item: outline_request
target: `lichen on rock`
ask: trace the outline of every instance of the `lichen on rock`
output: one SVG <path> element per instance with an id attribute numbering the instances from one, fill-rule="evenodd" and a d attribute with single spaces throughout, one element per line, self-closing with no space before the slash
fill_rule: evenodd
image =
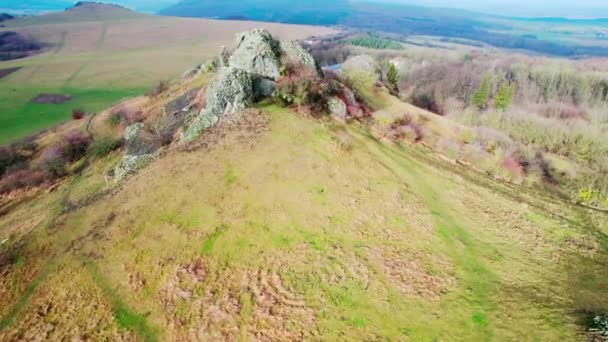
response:
<path id="1" fill-rule="evenodd" d="M 342 121 L 346 121 L 348 118 L 348 110 L 347 106 L 344 102 L 343 100 L 338 97 L 331 97 L 328 101 L 328 108 L 332 116 L 333 116 Z"/>
<path id="2" fill-rule="evenodd" d="M 123 136 L 127 147 L 127 153 L 117 165 L 114 169 L 113 174 L 115 182 L 119 182 L 135 171 L 145 166 L 156 157 L 156 152 L 161 146 L 160 142 L 157 136 L 146 130 L 143 123 L 136 123 L 127 127 Z"/>
<path id="3" fill-rule="evenodd" d="M 237 34 L 237 46 L 232 55 L 228 58 L 225 48 L 222 53 L 223 60 L 227 60 L 228 67 L 220 67 L 217 75 L 211 82 L 206 94 L 206 108 L 187 123 L 181 134 L 181 141 L 192 141 L 206 129 L 248 107 L 255 101 L 270 97 L 274 92 L 277 82 L 280 78 L 282 68 L 287 63 L 298 64 L 312 69 L 320 78 L 323 74 L 313 57 L 296 42 L 278 42 L 265 28 Z"/>
<path id="4" fill-rule="evenodd" d="M 219 122 L 221 118 L 235 113 L 251 105 L 254 99 L 253 84 L 254 77 L 250 74 L 242 70 L 235 68 L 229 67 L 220 69 L 217 76 L 210 84 L 206 94 L 206 99 L 207 107 L 189 123 L 182 135 L 182 141 L 191 141 L 197 137 L 202 131 L 214 125 Z"/>
<path id="5" fill-rule="evenodd" d="M 275 79 L 280 77 L 280 57 L 279 45 L 268 31 L 263 29 L 256 29 L 248 32 L 240 33 L 237 37 L 237 48 L 229 59 L 229 67 L 236 68 L 258 76 Z"/>

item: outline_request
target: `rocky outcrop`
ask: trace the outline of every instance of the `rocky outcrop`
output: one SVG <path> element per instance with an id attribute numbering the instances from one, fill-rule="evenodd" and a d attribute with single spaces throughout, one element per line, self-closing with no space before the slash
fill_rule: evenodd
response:
<path id="1" fill-rule="evenodd" d="M 143 123 L 136 123 L 127 127 L 123 136 L 127 147 L 127 153 L 114 169 L 114 180 L 117 182 L 122 180 L 135 171 L 145 166 L 156 157 L 156 152 L 161 146 L 160 141 L 156 135 L 145 129 Z"/>
<path id="2" fill-rule="evenodd" d="M 343 100 L 338 97 L 333 97 L 328 100 L 328 108 L 332 116 L 341 121 L 346 121 L 348 118 L 348 110 L 347 106 Z"/>
<path id="3" fill-rule="evenodd" d="M 182 136 L 182 141 L 191 141 L 197 137 L 202 131 L 218 123 L 223 117 L 228 116 L 251 105 L 254 99 L 254 90 L 253 86 L 254 76 L 242 70 L 230 67 L 220 69 L 216 77 L 210 84 L 206 94 L 206 108 L 189 123 L 185 129 Z"/>
<path id="4" fill-rule="evenodd" d="M 317 62 L 311 54 L 302 47 L 299 43 L 292 41 L 288 42 L 281 42 L 280 47 L 282 55 L 281 56 L 283 63 L 290 63 L 300 65 L 310 69 L 314 72 L 320 77 L 322 77 L 323 73 L 320 67 Z"/>
<path id="5" fill-rule="evenodd" d="M 269 32 L 263 29 L 257 29 L 237 35 L 237 47 L 229 58 L 224 48 L 222 52 L 222 61 L 221 66 L 215 78 L 210 84 L 206 94 L 206 108 L 186 124 L 181 136 L 181 141 L 192 141 L 204 130 L 216 124 L 221 120 L 229 117 L 252 104 L 252 102 L 271 96 L 276 86 L 276 82 L 281 76 L 281 69 L 288 63 L 295 63 L 312 69 L 321 77 L 321 71 L 314 59 L 310 54 L 295 42 L 280 42 L 274 39 Z"/>
<path id="6" fill-rule="evenodd" d="M 239 69 L 248 73 L 259 76 L 272 79 L 276 79 L 280 77 L 280 71 L 281 63 L 279 57 L 280 55 L 279 44 L 271 35 L 268 31 L 261 29 L 255 29 L 255 30 L 239 34 L 237 37 L 237 48 L 229 59 L 229 66 L 233 68 Z"/>

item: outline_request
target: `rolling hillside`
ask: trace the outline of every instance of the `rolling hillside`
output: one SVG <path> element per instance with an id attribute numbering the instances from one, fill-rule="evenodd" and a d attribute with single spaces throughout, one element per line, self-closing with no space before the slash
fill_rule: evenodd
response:
<path id="1" fill-rule="evenodd" d="M 30 151 L 31 168 L 0 179 L 0 322 L 0 341 L 39 339 L 50 340 L 172 341 L 209 340 L 241 341 L 370 340 L 504 340 L 567 341 L 603 339 L 608 319 L 608 220 L 607 214 L 569 201 L 549 183 L 519 184 L 478 169 L 431 148 L 433 142 L 450 139 L 453 144 L 470 145 L 471 139 L 460 139 L 468 127 L 401 101 L 376 79 L 371 57 L 358 56 L 345 63 L 341 74 L 322 78 L 306 50 L 274 39 L 263 29 L 244 34 L 223 67 L 194 70 L 152 95 L 129 99 L 85 119 L 66 122 L 20 148 Z M 346 101 L 350 104 L 345 113 L 315 112 L 310 98 L 299 92 L 308 84 L 318 102 Z M 276 93 L 265 95 L 254 91 L 264 76 L 246 71 L 272 72 L 276 69 Z M 38 171 L 55 176 L 44 183 L 5 190 L 22 176 L 30 180 Z M 191 139 L 182 134 L 219 110 L 219 117 Z M 132 157 L 137 161 L 123 178 L 117 174 Z M 247 90 L 261 98 L 248 102 Z M 288 65 L 299 55 L 299 69 Z M 301 79 L 300 87 L 282 86 Z"/>
<path id="2" fill-rule="evenodd" d="M 238 22 L 162 17 L 140 14 L 118 6 L 87 4 L 66 11 L 8 21 L 0 31 L 15 31 L 49 45 L 46 53 L 29 58 L 0 63 L 0 70 L 19 69 L 0 79 L 0 144 L 5 144 L 71 118 L 71 109 L 78 108 L 91 112 L 99 110 L 125 97 L 143 93 L 160 81 L 178 76 L 185 70 L 203 62 L 216 54 L 220 46 L 232 44 L 235 34 L 261 25 L 250 22 Z M 289 39 L 299 39 L 314 35 L 321 35 L 335 32 L 327 28 L 296 26 L 276 24 L 261 24 L 276 34 Z M 41 93 L 64 94 L 72 96 L 72 100 L 62 104 L 34 104 L 29 101 Z"/>
<path id="3" fill-rule="evenodd" d="M 420 146 L 379 141 L 364 127 L 308 118 L 273 105 L 261 104 L 234 125 L 225 125 L 207 132 L 192 150 L 173 149 L 138 174 L 117 186 L 104 182 L 104 175 L 121 155 L 115 153 L 94 162 L 83 175 L 63 181 L 55 190 L 21 202 L 0 218 L 0 241 L 13 248 L 8 266 L 2 268 L 0 341 L 38 336 L 49 339 L 80 338 L 123 340 L 365 340 L 453 340 L 529 339 L 550 341 L 583 339 L 584 331 L 579 324 L 586 311 L 607 309 L 606 240 L 601 238 L 602 216 L 568 204 L 549 194 L 501 183 L 451 163 Z M 95 135 L 104 130 L 104 115 L 93 120 Z M 160 101 L 172 101 L 173 88 Z"/>

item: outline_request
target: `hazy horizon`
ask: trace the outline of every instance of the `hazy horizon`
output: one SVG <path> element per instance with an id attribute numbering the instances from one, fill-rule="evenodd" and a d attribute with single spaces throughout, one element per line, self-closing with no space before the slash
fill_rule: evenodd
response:
<path id="1" fill-rule="evenodd" d="M 568 0 L 554 0 L 549 4 L 544 0 L 439 0 L 358 0 L 356 1 L 387 2 L 432 7 L 442 7 L 475 11 L 489 14 L 505 16 L 534 17 L 556 17 L 579 18 L 608 18 L 608 2 L 601 0 L 582 0 L 575 2 Z"/>
<path id="2" fill-rule="evenodd" d="M 555 17 L 578 18 L 608 18 L 608 2 L 599 0 L 581 0 L 575 3 L 569 0 L 554 0 L 549 4 L 544 0 L 422 0 L 351 0 L 357 2 L 374 2 L 395 3 L 428 7 L 440 7 L 466 10 L 501 16 L 532 17 Z M 78 2 L 61 0 L 56 1 L 42 0 L 31 0 L 27 1 L 5 0 L 3 5 L 0 5 L 0 11 L 18 12 L 60 10 L 72 3 Z M 108 0 L 103 2 L 117 4 L 125 6 L 135 10 L 146 12 L 157 12 L 171 5 L 179 2 L 179 0 Z"/>

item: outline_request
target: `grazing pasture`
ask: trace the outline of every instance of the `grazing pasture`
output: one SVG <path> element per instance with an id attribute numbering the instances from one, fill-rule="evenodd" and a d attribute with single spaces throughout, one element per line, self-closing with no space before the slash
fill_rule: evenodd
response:
<path id="1" fill-rule="evenodd" d="M 268 28 L 273 34 L 285 39 L 300 39 L 315 35 L 331 34 L 333 30 L 328 28 L 238 21 L 217 21 L 205 19 L 191 19 L 143 15 L 113 6 L 106 6 L 110 8 L 86 8 L 74 9 L 64 12 L 10 21 L 0 30 L 15 31 L 49 45 L 44 53 L 29 58 L 0 62 L 0 70 L 20 68 L 0 79 L 0 144 L 5 144 L 69 119 L 73 108 L 81 108 L 89 112 L 98 111 L 123 98 L 143 93 L 160 80 L 174 78 L 193 66 L 202 63 L 215 55 L 222 45 L 231 46 L 236 33 L 258 27 Z M 30 100 L 43 93 L 71 95 L 73 100 L 60 104 L 33 104 Z"/>

